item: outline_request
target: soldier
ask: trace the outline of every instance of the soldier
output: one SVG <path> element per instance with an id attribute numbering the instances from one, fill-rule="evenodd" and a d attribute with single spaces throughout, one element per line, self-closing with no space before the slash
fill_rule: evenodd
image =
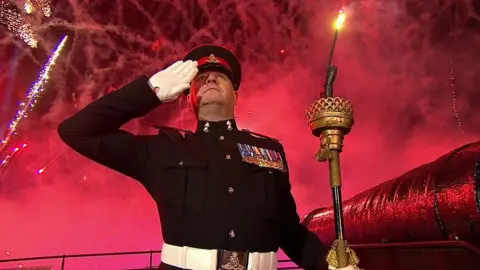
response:
<path id="1" fill-rule="evenodd" d="M 289 173 L 283 146 L 277 140 L 238 128 L 233 114 L 242 75 L 240 63 L 233 53 L 221 47 L 210 45 L 205 45 L 193 49 L 184 58 L 149 78 L 143 76 L 121 88 L 95 101 L 73 116 L 61 123 L 58 129 L 59 135 L 66 144 L 79 153 L 94 161 L 135 179 L 143 185 L 156 202 L 160 216 L 164 241 L 160 269 L 194 269 L 203 270 L 226 269 L 241 269 L 270 270 L 277 269 L 277 251 L 280 247 L 299 266 L 306 269 L 326 269 L 325 258 L 329 248 L 301 224 L 290 189 Z M 160 129 L 158 135 L 134 135 L 119 128 L 133 118 L 141 117 L 163 103 L 175 100 L 182 93 L 188 95 L 189 103 L 198 120 L 195 132 L 184 132 L 171 128 Z"/>

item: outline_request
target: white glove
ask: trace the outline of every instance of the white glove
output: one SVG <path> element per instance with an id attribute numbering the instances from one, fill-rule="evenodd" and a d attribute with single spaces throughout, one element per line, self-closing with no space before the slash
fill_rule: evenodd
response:
<path id="1" fill-rule="evenodd" d="M 354 266 L 350 265 L 349 265 L 346 267 L 341 268 L 337 268 L 333 266 L 329 265 L 328 268 L 330 270 L 355 270 Z"/>
<path id="2" fill-rule="evenodd" d="M 151 77 L 148 82 L 150 86 L 155 92 L 160 101 L 164 102 L 168 102 L 177 99 L 180 94 L 184 91 L 190 88 L 190 84 L 193 79 L 198 73 L 197 62 L 189 60 L 185 62 L 181 61 L 174 62 L 175 63 L 163 70 L 158 72 Z"/>

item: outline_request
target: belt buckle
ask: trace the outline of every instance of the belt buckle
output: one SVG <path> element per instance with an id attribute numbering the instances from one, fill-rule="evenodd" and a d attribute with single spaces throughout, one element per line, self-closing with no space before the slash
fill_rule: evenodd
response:
<path id="1" fill-rule="evenodd" d="M 222 250 L 219 250 L 218 255 L 217 269 L 220 270 L 247 270 L 248 262 L 248 252 L 242 252 Z"/>

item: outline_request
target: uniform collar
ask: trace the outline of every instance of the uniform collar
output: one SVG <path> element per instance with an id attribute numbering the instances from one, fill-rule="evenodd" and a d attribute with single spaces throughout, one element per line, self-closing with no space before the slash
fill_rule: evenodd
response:
<path id="1" fill-rule="evenodd" d="M 216 121 L 208 121 L 198 120 L 197 124 L 196 133 L 207 133 L 211 132 L 228 131 L 236 131 L 238 130 L 235 119 L 231 119 L 227 120 L 221 121 L 214 122 Z"/>

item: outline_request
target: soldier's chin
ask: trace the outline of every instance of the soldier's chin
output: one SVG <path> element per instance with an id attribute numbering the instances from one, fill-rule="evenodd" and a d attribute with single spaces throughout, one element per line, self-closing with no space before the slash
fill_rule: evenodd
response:
<path id="1" fill-rule="evenodd" d="M 223 99 L 219 98 L 205 98 L 205 97 L 201 99 L 200 104 L 201 107 L 204 106 L 218 105 L 222 105 L 226 103 L 225 102 Z"/>

